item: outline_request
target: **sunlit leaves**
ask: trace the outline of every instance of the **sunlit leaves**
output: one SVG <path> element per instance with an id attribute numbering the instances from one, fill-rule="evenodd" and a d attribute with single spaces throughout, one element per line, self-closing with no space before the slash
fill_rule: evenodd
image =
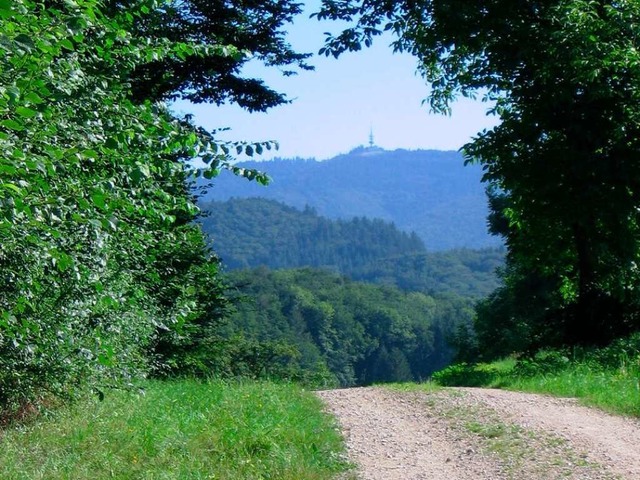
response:
<path id="1" fill-rule="evenodd" d="M 259 155 L 278 146 L 275 142 L 224 142 L 185 119 L 176 118 L 157 98 L 138 96 L 132 90 L 132 77 L 146 62 L 183 61 L 201 56 L 242 62 L 248 53 L 233 46 L 169 40 L 136 29 L 154 13 L 155 1 L 135 2 L 104 16 L 97 0 L 55 1 L 47 8 L 32 0 L 0 1 L 0 275 L 3 281 L 0 290 L 0 325 L 0 408 L 37 396 L 43 390 L 64 395 L 87 382 L 111 383 L 133 375 L 161 358 L 153 346 L 166 340 L 179 343 L 201 323 L 217 323 L 225 304 L 215 258 L 209 258 L 201 231 L 191 222 L 198 212 L 185 182 L 193 173 L 213 177 L 225 168 L 247 179 L 266 184 L 269 177 L 259 172 L 237 167 L 232 156 Z M 189 166 L 192 160 L 202 161 L 207 167 L 195 171 Z"/>
<path id="2" fill-rule="evenodd" d="M 0 4 L 0 255 L 0 273 L 4 281 L 0 293 L 1 318 L 20 318 L 24 329 L 0 325 L 0 408 L 37 394 L 39 388 L 60 394 L 88 380 L 132 374 L 147 363 L 142 351 L 150 343 L 160 317 L 168 325 L 183 321 L 187 311 L 178 297 L 162 307 L 151 289 L 135 284 L 154 276 L 154 268 L 165 268 L 146 261 L 160 242 L 178 245 L 186 233 L 175 228 L 178 217 L 190 220 L 197 211 L 185 189 L 186 166 L 179 161 L 205 150 L 209 141 L 199 137 L 194 128 L 180 125 L 162 105 L 151 102 L 132 103 L 126 79 L 139 62 L 182 53 L 194 54 L 206 48 L 136 38 L 128 29 L 132 16 L 107 18 L 100 15 L 95 1 L 64 2 L 60 7 L 43 10 L 38 4 L 26 0 Z M 184 242 L 184 248 L 205 263 L 203 240 L 196 227 L 184 226 L 185 231 L 194 230 L 192 243 Z M 99 298 L 113 298 L 109 305 Z M 93 286 L 104 285 L 99 293 Z M 236 54 L 228 49 L 220 54 Z"/>
<path id="3" fill-rule="evenodd" d="M 24 118 L 31 118 L 37 115 L 37 111 L 34 110 L 30 108 L 22 106 L 16 108 L 16 113 L 20 116 Z"/>
<path id="4" fill-rule="evenodd" d="M 21 131 L 25 128 L 23 124 L 15 120 L 11 119 L 8 119 L 0 121 L 0 126 L 4 127 L 7 129 L 15 131 Z"/>

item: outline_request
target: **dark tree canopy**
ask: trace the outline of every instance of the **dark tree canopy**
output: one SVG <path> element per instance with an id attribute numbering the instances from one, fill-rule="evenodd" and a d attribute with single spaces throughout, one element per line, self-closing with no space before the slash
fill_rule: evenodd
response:
<path id="1" fill-rule="evenodd" d="M 142 18 L 136 25 L 142 35 L 146 37 L 208 45 L 213 48 L 211 55 L 186 55 L 180 58 L 160 59 L 148 62 L 138 67 L 133 78 L 133 90 L 136 97 L 166 100 L 181 98 L 197 103 L 235 103 L 251 111 L 263 111 L 271 107 L 287 102 L 286 96 L 271 89 L 261 79 L 244 77 L 241 70 L 249 60 L 256 60 L 268 66 L 283 68 L 285 75 L 294 74 L 297 68 L 307 69 L 311 68 L 305 61 L 311 54 L 296 53 L 286 41 L 283 27 L 301 12 L 302 4 L 292 1 L 212 0 L 167 0 L 159 3 L 148 16 Z M 114 1 L 112 8 L 121 8 L 132 1 Z M 225 50 L 231 54 L 220 56 L 215 47 Z"/>
<path id="2" fill-rule="evenodd" d="M 506 238 L 511 269 L 518 278 L 529 273 L 557 286 L 548 306 L 563 342 L 598 343 L 639 327 L 640 302 L 635 286 L 638 282 L 640 203 L 640 47 L 638 24 L 640 5 L 637 1 L 548 0 L 544 1 L 440 1 L 358 2 L 326 0 L 318 17 L 351 20 L 354 26 L 327 40 L 325 53 L 335 55 L 367 45 L 385 29 L 398 35 L 393 47 L 416 55 L 420 70 L 433 87 L 430 96 L 432 108 L 446 112 L 455 96 L 480 94 L 496 103 L 492 110 L 502 121 L 496 128 L 482 132 L 464 148 L 469 161 L 482 163 L 495 210 L 491 220 Z"/>

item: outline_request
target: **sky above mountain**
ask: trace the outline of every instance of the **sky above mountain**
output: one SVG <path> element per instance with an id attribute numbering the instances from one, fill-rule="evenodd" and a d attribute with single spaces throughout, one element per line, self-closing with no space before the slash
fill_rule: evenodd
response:
<path id="1" fill-rule="evenodd" d="M 416 72 L 416 59 L 408 54 L 393 54 L 389 45 L 392 37 L 381 37 L 368 49 L 346 54 L 338 59 L 314 56 L 309 62 L 315 66 L 315 71 L 304 71 L 293 77 L 283 77 L 277 69 L 268 69 L 254 64 L 246 67 L 246 73 L 262 79 L 273 88 L 286 93 L 293 103 L 272 109 L 266 113 L 249 113 L 235 106 L 192 105 L 185 102 L 177 102 L 173 107 L 178 112 L 194 114 L 195 121 L 207 129 L 230 128 L 218 135 L 220 139 L 255 141 L 277 140 L 281 146 L 274 156 L 325 159 L 348 151 L 357 146 L 368 144 L 370 131 L 373 130 L 375 144 L 389 150 L 398 148 L 419 149 L 457 150 L 478 132 L 495 124 L 495 119 L 486 115 L 488 104 L 464 99 L 454 103 L 451 117 L 430 113 L 428 105 L 422 103 L 429 91 L 423 79 Z M 289 40 L 298 51 L 316 53 L 322 46 L 325 32 L 338 32 L 340 23 L 316 21 L 308 16 L 317 9 L 318 1 L 307 2 L 306 10 L 289 29 Z"/>

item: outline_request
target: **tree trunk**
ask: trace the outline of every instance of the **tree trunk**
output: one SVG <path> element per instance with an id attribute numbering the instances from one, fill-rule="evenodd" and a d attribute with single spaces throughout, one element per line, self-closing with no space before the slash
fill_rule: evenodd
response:
<path id="1" fill-rule="evenodd" d="M 569 314 L 567 329 L 567 342 L 572 343 L 597 344 L 601 334 L 598 327 L 599 322 L 597 316 L 597 294 L 595 286 L 595 274 L 593 254 L 589 239 L 584 227 L 576 223 L 573 227 L 575 245 L 577 257 L 578 291 L 577 302 Z"/>

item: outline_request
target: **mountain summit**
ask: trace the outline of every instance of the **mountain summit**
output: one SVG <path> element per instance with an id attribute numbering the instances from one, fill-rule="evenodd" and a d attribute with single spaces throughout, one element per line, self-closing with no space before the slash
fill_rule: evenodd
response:
<path id="1" fill-rule="evenodd" d="M 267 173 L 274 181 L 267 187 L 223 174 L 213 181 L 213 188 L 209 188 L 200 200 L 204 202 L 213 200 L 224 201 L 233 198 L 261 197 L 276 200 L 301 210 L 310 205 L 321 215 L 335 219 L 350 219 L 354 217 L 379 218 L 392 223 L 406 232 L 416 232 L 429 250 L 442 250 L 461 247 L 480 248 L 500 245 L 500 240 L 487 234 L 486 221 L 488 210 L 487 201 L 481 181 L 482 170 L 476 165 L 464 166 L 462 155 L 456 151 L 408 150 L 387 151 L 375 146 L 363 147 L 325 161 L 297 159 L 278 159 L 260 162 L 244 162 L 242 166 L 258 169 Z"/>

